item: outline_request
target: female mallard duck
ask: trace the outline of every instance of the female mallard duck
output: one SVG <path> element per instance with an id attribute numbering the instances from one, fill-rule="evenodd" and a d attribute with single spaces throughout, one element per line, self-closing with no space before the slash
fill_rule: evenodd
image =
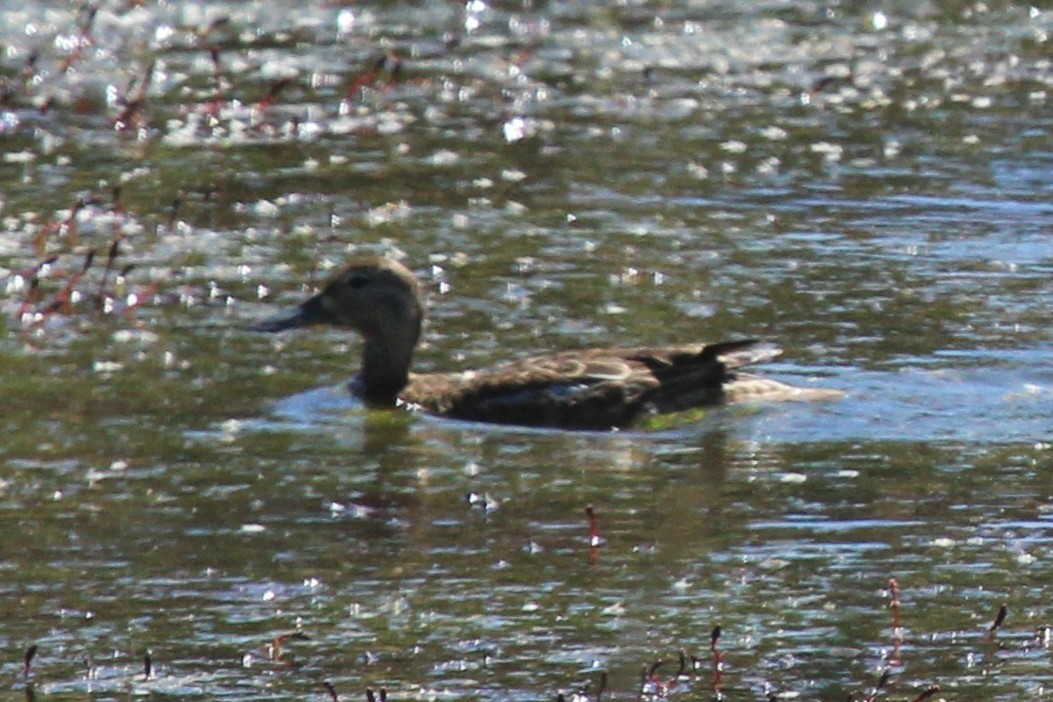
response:
<path id="1" fill-rule="evenodd" d="M 815 400 L 841 396 L 840 391 L 799 388 L 735 371 L 740 366 L 772 358 L 781 351 L 752 340 L 646 348 L 582 349 L 508 362 L 478 371 L 414 374 L 409 369 L 420 334 L 425 307 L 416 277 L 403 265 L 387 258 L 367 258 L 351 263 L 318 293 L 291 311 L 256 324 L 254 330 L 272 332 L 319 323 L 355 329 L 364 337 L 363 365 L 349 387 L 370 406 L 389 407 L 404 405 L 449 418 L 522 425 L 601 430 L 627 426 L 648 415 L 680 411 L 724 401 L 759 400 Z"/>

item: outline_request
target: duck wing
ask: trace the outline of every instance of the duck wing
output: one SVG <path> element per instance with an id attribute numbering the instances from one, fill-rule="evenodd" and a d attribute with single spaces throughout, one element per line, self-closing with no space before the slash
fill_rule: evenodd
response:
<path id="1" fill-rule="evenodd" d="M 592 349 L 524 359 L 477 371 L 414 375 L 400 397 L 403 401 L 435 414 L 467 420 L 580 429 L 605 429 L 626 426 L 645 413 L 677 411 L 697 406 L 718 403 L 724 399 L 726 384 L 735 380 L 734 368 L 774 357 L 780 351 L 751 340 L 654 348 Z"/>

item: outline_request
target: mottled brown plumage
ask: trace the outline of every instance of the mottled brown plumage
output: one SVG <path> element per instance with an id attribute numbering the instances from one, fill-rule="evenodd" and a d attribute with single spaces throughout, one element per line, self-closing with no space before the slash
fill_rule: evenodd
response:
<path id="1" fill-rule="evenodd" d="M 364 337 L 363 367 L 351 382 L 351 390 L 371 406 L 405 405 L 450 418 L 521 425 L 602 430 L 627 426 L 648 415 L 681 411 L 726 401 L 759 400 L 813 400 L 839 397 L 839 391 L 799 388 L 736 371 L 741 366 L 773 358 L 780 350 L 748 340 L 651 348 L 616 348 L 570 351 L 513 361 L 475 371 L 447 373 L 411 374 L 409 369 L 419 337 L 425 309 L 418 284 L 412 273 L 400 263 L 382 257 L 356 260 L 330 281 L 323 291 L 288 313 L 257 324 L 255 330 L 274 332 L 316 323 L 356 329 Z"/>

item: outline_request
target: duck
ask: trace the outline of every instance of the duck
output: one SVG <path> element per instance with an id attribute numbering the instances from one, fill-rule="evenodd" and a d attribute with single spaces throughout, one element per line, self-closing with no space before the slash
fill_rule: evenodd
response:
<path id="1" fill-rule="evenodd" d="M 456 420 L 573 430 L 615 430 L 634 426 L 647 418 L 732 402 L 753 401 L 813 401 L 841 397 L 839 390 L 797 387 L 740 371 L 741 367 L 775 358 L 782 350 L 754 339 L 648 347 L 594 348 L 561 351 L 503 362 L 483 369 L 448 372 L 414 373 L 410 370 L 425 316 L 424 296 L 416 276 L 403 264 L 385 256 L 355 259 L 327 282 L 320 292 L 291 309 L 253 324 L 254 331 L 273 333 L 322 324 L 355 331 L 364 339 L 361 368 L 349 383 L 349 390 L 369 408 L 406 408 Z"/>

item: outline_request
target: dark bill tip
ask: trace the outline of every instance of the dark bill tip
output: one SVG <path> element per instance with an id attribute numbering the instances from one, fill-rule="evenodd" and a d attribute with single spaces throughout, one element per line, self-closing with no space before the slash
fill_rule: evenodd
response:
<path id="1" fill-rule="evenodd" d="M 309 299 L 297 307 L 283 312 L 255 323 L 249 328 L 254 331 L 272 333 L 322 323 L 326 321 L 320 298 L 316 296 Z"/>

